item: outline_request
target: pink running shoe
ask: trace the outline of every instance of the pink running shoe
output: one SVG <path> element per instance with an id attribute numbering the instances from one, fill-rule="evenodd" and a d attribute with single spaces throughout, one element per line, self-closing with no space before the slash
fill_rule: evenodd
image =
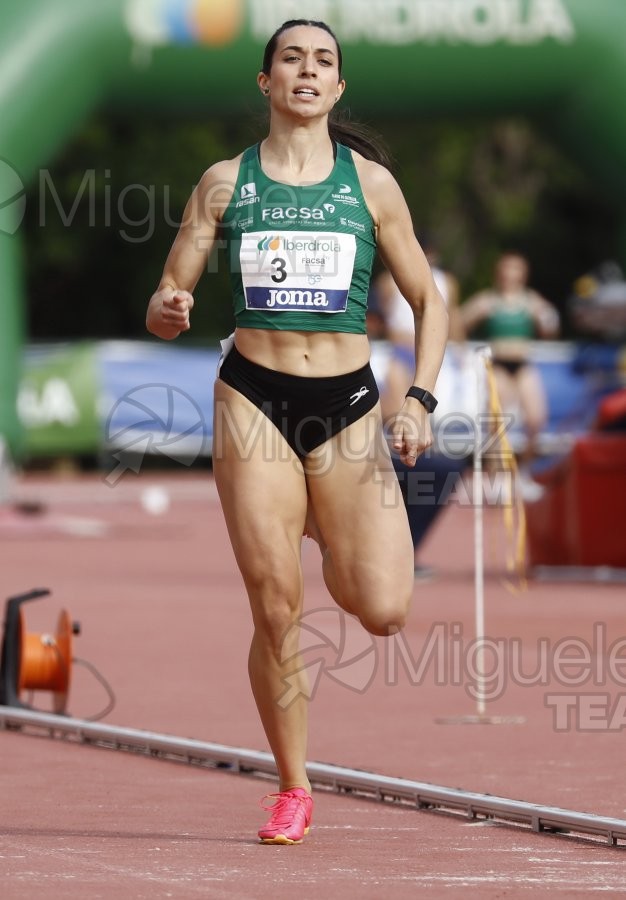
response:
<path id="1" fill-rule="evenodd" d="M 271 810 L 272 814 L 266 826 L 260 829 L 258 833 L 261 842 L 267 844 L 292 844 L 301 843 L 304 835 L 308 834 L 312 816 L 313 800 L 310 794 L 302 788 L 293 789 L 265 796 L 274 799 L 274 804 L 267 806 L 262 804 L 264 809 Z"/>

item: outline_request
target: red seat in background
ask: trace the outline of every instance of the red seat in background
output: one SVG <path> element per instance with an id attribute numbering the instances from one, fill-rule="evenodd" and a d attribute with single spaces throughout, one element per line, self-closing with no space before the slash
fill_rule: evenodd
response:
<path id="1" fill-rule="evenodd" d="M 545 489 L 542 497 L 526 506 L 530 566 L 602 566 L 626 568 L 626 434 L 593 432 L 577 440 L 568 456 L 553 469 L 545 473 L 538 479 Z"/>

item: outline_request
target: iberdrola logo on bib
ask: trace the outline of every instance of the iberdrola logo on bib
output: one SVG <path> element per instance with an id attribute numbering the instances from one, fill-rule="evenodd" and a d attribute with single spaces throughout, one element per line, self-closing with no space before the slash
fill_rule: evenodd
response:
<path id="1" fill-rule="evenodd" d="M 276 236 L 269 236 L 271 237 L 266 237 L 259 241 L 257 247 L 259 251 L 264 251 L 271 250 L 275 251 L 279 249 L 281 245 L 280 237 Z"/>

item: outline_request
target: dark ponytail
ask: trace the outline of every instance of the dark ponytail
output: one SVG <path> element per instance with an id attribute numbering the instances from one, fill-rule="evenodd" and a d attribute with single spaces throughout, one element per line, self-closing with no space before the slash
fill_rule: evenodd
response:
<path id="1" fill-rule="evenodd" d="M 386 168 L 391 170 L 391 158 L 388 150 L 379 135 L 367 126 L 350 120 L 349 112 L 339 112 L 333 111 L 329 117 L 329 133 L 332 140 L 345 145 L 359 153 L 367 159 L 377 162 Z M 292 19 L 284 22 L 269 39 L 264 51 L 262 66 L 262 72 L 269 76 L 278 38 L 283 32 L 294 27 L 303 26 L 320 28 L 328 33 L 334 39 L 337 49 L 339 77 L 341 81 L 343 60 L 341 47 L 332 29 L 323 21 L 304 19 Z"/>
<path id="2" fill-rule="evenodd" d="M 376 162 L 390 170 L 392 166 L 391 156 L 384 142 L 374 130 L 363 124 L 351 120 L 348 112 L 333 112 L 329 118 L 329 133 L 332 140 L 345 145 L 357 152 L 367 159 Z"/>

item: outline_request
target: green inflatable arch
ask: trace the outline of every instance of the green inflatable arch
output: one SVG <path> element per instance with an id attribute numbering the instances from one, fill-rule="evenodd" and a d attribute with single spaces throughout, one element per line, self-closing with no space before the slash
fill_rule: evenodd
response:
<path id="1" fill-rule="evenodd" d="M 491 113 L 515 112 L 532 116 L 558 137 L 596 175 L 598 183 L 626 208 L 626 116 L 623 109 L 626 92 L 626 0 L 317 0 L 314 4 L 285 0 L 31 0 L 0 11 L 0 416 L 0 434 L 17 451 L 20 431 L 15 402 L 23 337 L 24 288 L 20 230 L 25 204 L 23 191 L 96 107 L 191 110 L 207 115 L 245 115 L 262 108 L 255 78 L 266 38 L 282 20 L 312 13 L 334 27 L 343 43 L 350 105 L 357 114 L 384 113 L 412 116 L 422 113 L 448 115 L 475 110 Z"/>

